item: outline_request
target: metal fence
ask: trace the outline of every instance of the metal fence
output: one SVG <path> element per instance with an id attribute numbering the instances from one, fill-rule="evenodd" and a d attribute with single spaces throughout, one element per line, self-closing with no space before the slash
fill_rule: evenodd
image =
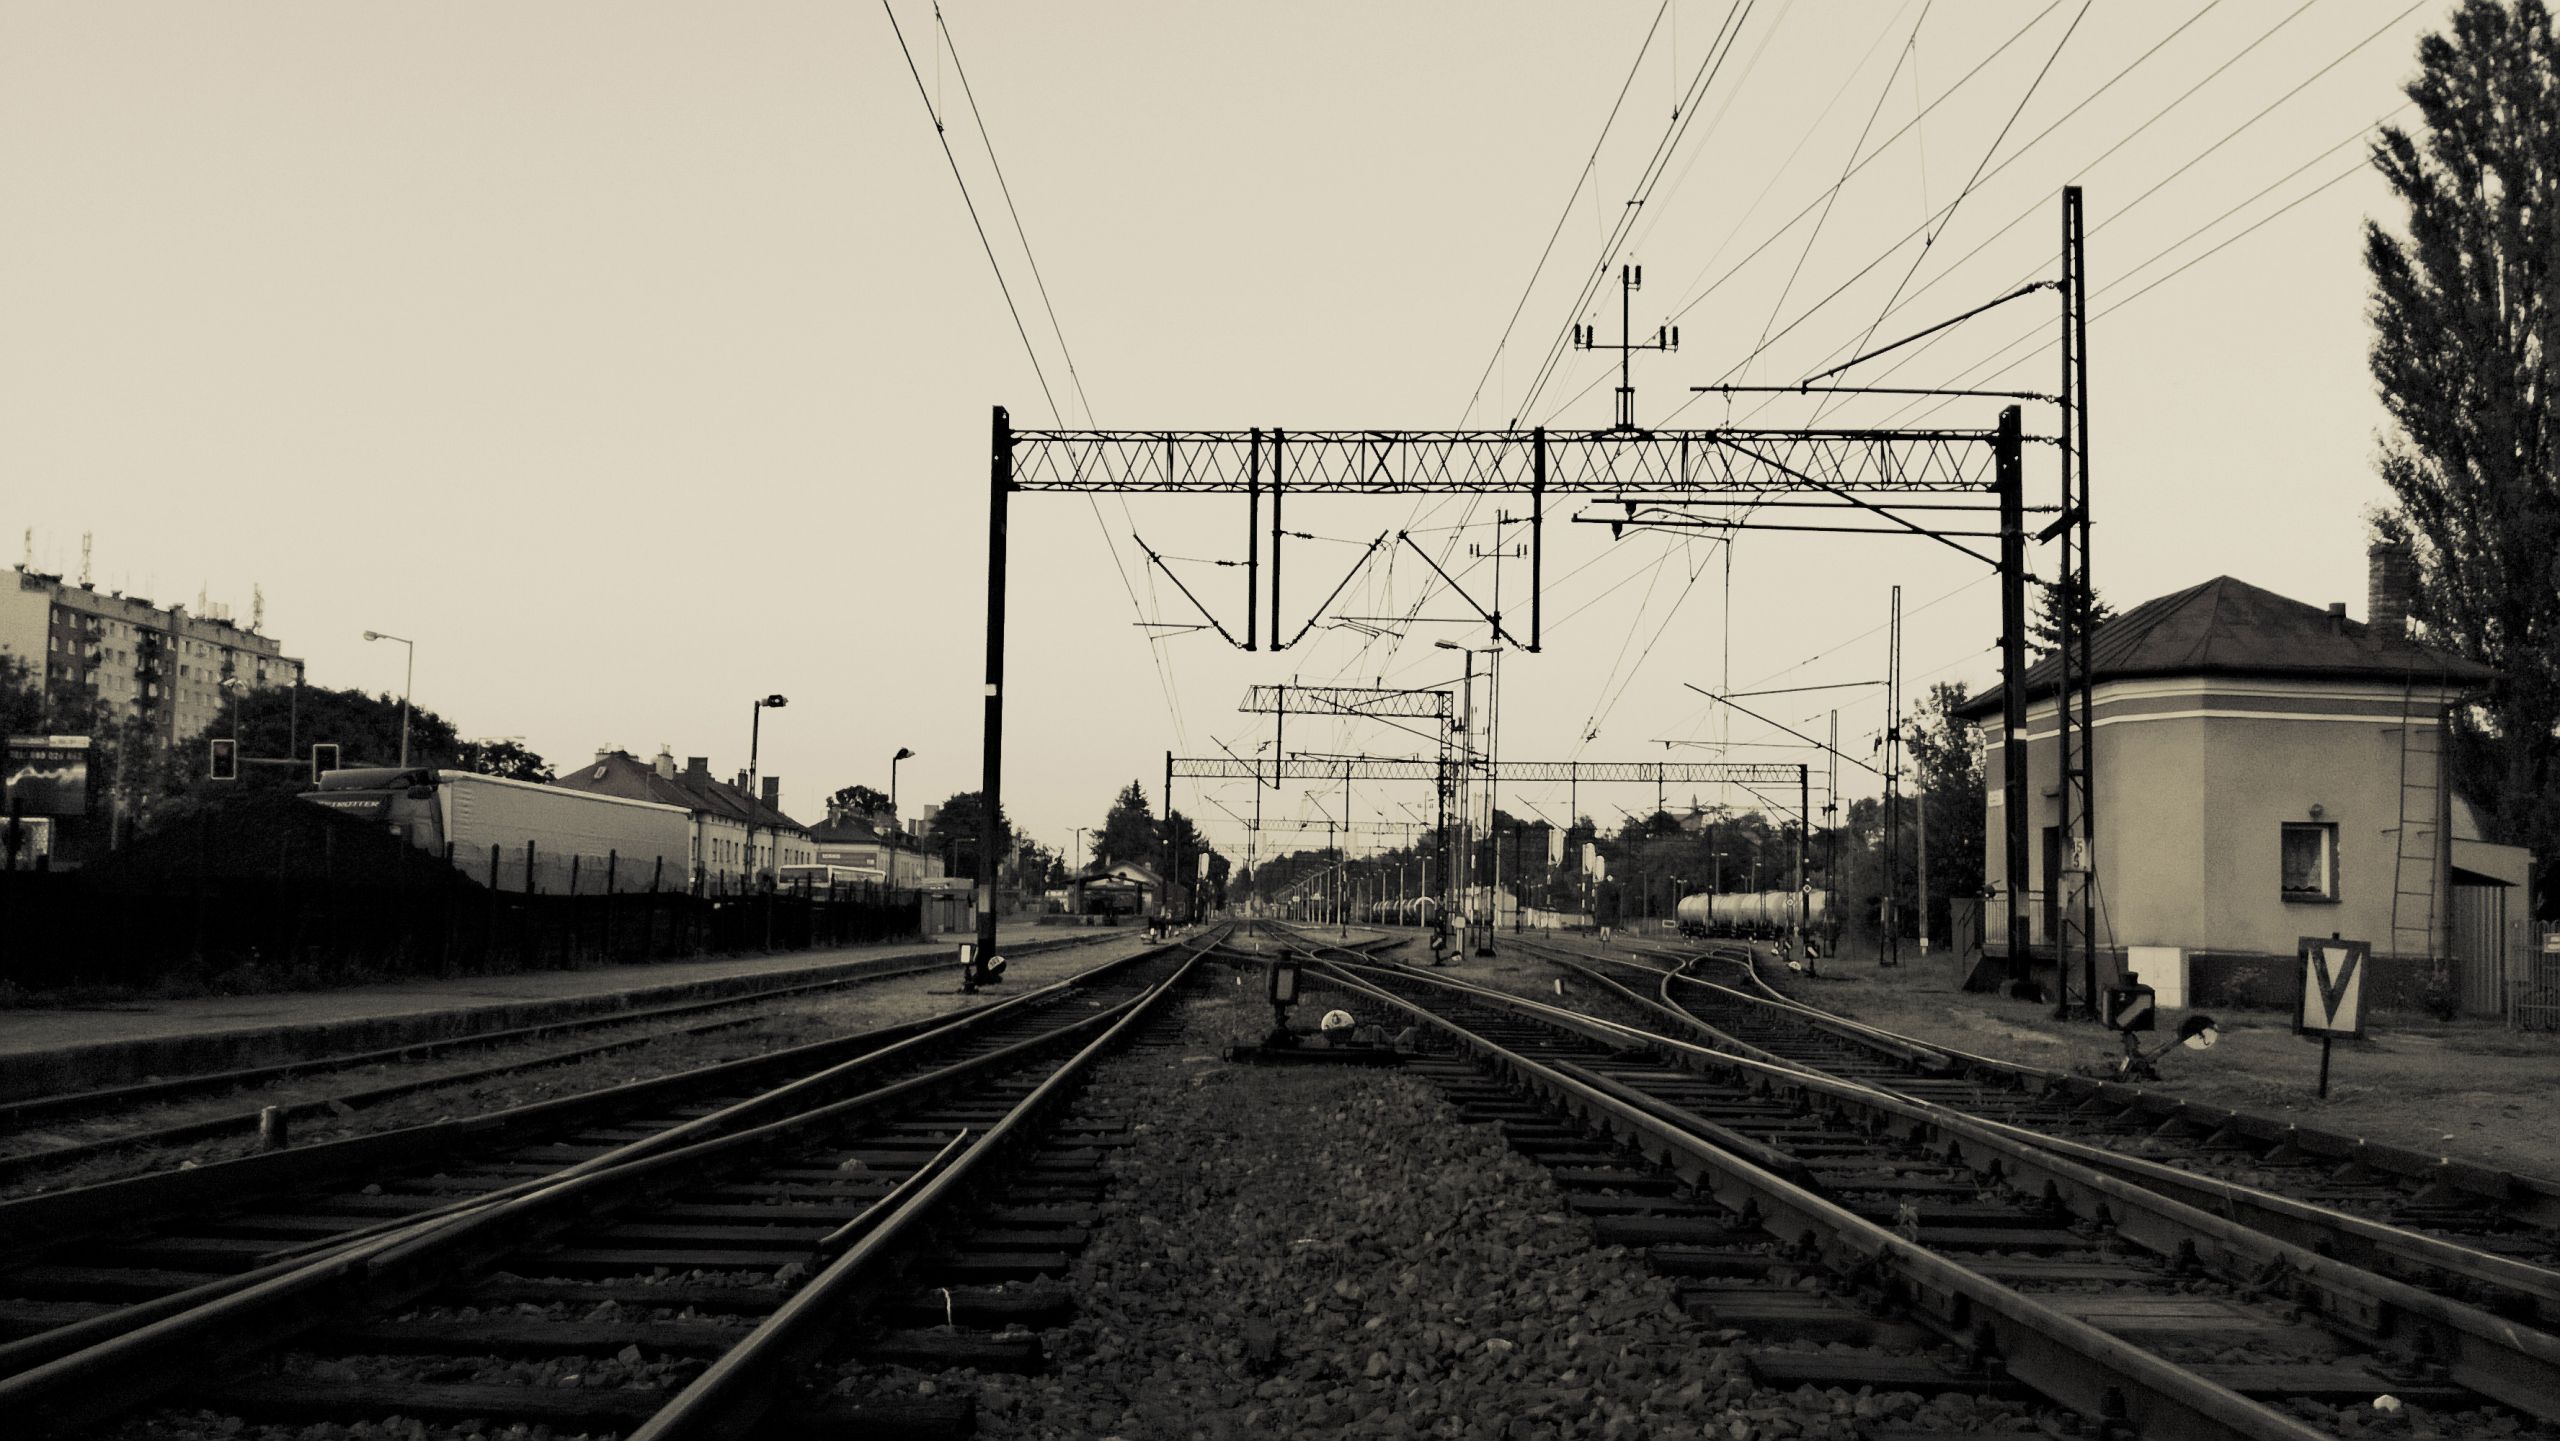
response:
<path id="1" fill-rule="evenodd" d="M 2515 958 L 2511 971 L 2508 1000 L 2510 1024 L 2522 1029 L 2560 1032 L 2560 927 L 2537 926 L 2536 947 Z"/>

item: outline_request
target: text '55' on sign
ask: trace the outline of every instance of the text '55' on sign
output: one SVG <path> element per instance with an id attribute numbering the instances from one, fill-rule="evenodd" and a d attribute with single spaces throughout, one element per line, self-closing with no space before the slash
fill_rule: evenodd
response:
<path id="1" fill-rule="evenodd" d="M 2361 995 L 2372 949 L 2367 941 L 2305 937 L 2297 943 L 2303 969 L 2294 1029 L 2299 1033 L 2362 1037 L 2364 1033 Z"/>

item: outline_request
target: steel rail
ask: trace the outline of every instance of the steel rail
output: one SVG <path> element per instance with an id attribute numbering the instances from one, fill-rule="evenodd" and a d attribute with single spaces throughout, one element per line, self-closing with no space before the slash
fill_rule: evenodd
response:
<path id="1" fill-rule="evenodd" d="M 2132 1434 L 2164 1441 L 2314 1441 L 2317 1431 L 1899 1237 L 1798 1184 L 1750 1164 L 1654 1113 L 1631 1106 L 1549 1065 L 1513 1051 L 1328 961 L 1339 982 L 1432 1026 L 1491 1069 L 1553 1099 L 1567 1111 L 1614 1135 L 1735 1211 L 1753 1213 L 1774 1237 L 1816 1239 L 1834 1271 L 1874 1275 L 1949 1336 L 1986 1331 L 2009 1375 L 2059 1403 L 2092 1418 L 2121 1416 Z M 1428 985 L 1440 979 L 1403 971 L 1399 978 Z"/>
<path id="2" fill-rule="evenodd" d="M 1727 945 L 1691 956 L 1740 966 L 1755 993 L 1746 997 L 1755 1003 L 1784 1010 L 1824 1030 L 1864 1044 L 1896 1044 L 1931 1048 L 1982 1078 L 2006 1078 L 2030 1091 L 2057 1093 L 2088 1106 L 2105 1105 L 2145 1115 L 2159 1125 L 2185 1125 L 2204 1132 L 2259 1141 L 2275 1152 L 2296 1152 L 2337 1162 L 2340 1166 L 2390 1174 L 2421 1189 L 2435 1187 L 2493 1204 L 2508 1218 L 2547 1232 L 2560 1233 L 2560 1181 L 2314 1128 L 2228 1108 L 2206 1105 L 2130 1083 L 2095 1079 L 1928 1042 L 1834 1014 L 1782 994 L 1757 972 L 1756 956 L 1742 945 Z M 1683 977 L 1699 985 L 1718 985 L 1695 977 Z"/>
<path id="3" fill-rule="evenodd" d="M 1987 1152 L 2004 1182 L 2028 1189 L 2046 1187 L 2076 1216 L 2110 1225 L 2140 1248 L 2167 1259 L 2193 1254 L 2198 1264 L 2236 1284 L 2256 1284 L 2275 1276 L 2297 1302 L 2361 1339 L 2397 1341 L 2442 1365 L 2457 1384 L 2533 1416 L 2560 1415 L 2560 1338 L 2318 1251 L 2105 1170 L 2087 1158 L 2109 1153 L 2062 1143 L 2032 1131 L 1794 1064 L 1770 1065 L 1599 1018 L 1563 1013 L 1632 1041 L 1651 1043 L 1691 1070 L 1714 1069 L 1765 1089 L 1788 1090 L 1863 1114 L 1870 1129 L 1883 1127 L 1907 1139 L 1969 1149 L 1971 1164 Z M 1471 992 L 1478 1000 L 1516 1010 L 1534 1009 L 1553 1024 L 1562 1008 L 1439 977 L 1413 974 L 1401 979 Z"/>
<path id="4" fill-rule="evenodd" d="M 257 1283 L 0 1379 L 0 1408 L 65 1428 L 96 1423 L 183 1384 L 198 1372 L 262 1349 L 342 1314 L 398 1307 L 432 1291 L 458 1274 L 606 1210 L 697 1179 L 704 1164 L 790 1143 L 863 1111 L 1028 1059 L 1030 1053 L 1112 1023 L 1157 990 L 1153 986 L 1133 997 L 1024 1040 L 854 1096 L 737 1131 L 547 1182 L 542 1189 L 482 1207 L 409 1225 L 293 1265 Z"/>
<path id="5" fill-rule="evenodd" d="M 458 1050 L 481 1048 L 752 1005 L 948 969 L 947 956 L 881 958 L 883 965 L 824 979 L 723 996 L 579 1016 L 499 1030 L 442 1037 L 398 1045 L 128 1084 L 74 1093 L 0 1101 L 0 1129 L 17 1130 L 49 1119 L 141 1105 L 369 1065 L 405 1063 Z M 676 1029 L 441 1078 L 295 1104 L 298 1111 L 327 1108 L 330 1098 L 345 1103 L 383 1099 L 411 1090 L 568 1059 L 666 1036 L 692 1034 L 709 1026 Z M 240 1118 L 223 1118 L 179 1128 L 85 1143 L 83 1147 L 102 1148 L 157 1139 L 191 1139 Z M 1009 952 L 1016 956 L 1096 943 L 1111 936 L 1027 942 Z M 48 1160 L 64 1152 L 51 1151 L 0 1156 L 0 1173 Z M 709 1024 L 727 1026 L 750 1023 L 750 1016 Z M 254 1126 L 258 1116 L 246 1112 L 246 1124 Z"/>
<path id="6" fill-rule="evenodd" d="M 2547 1232 L 2560 1232 L 2560 1181 L 2389 1145 L 2227 1108 L 2199 1104 L 2123 1082 L 2100 1080 L 1941 1046 L 1939 1050 L 1977 1075 L 2012 1077 L 2025 1088 L 2076 1099 L 2085 1107 L 2105 1105 L 2143 1113 L 2163 1125 L 2187 1125 L 2208 1134 L 2225 1134 L 2265 1142 L 2273 1151 L 2293 1151 L 2392 1175 L 2420 1187 L 2439 1187 L 2498 1206 L 2502 1215 Z M 1914 1045 L 1929 1044 L 1819 1009 L 1781 994 L 1757 973 L 1756 961 L 1745 955 L 1711 957 L 1741 967 L 1759 995 L 1749 998 L 1762 1005 L 1779 1007 L 1835 1033 Z M 1715 985 L 1693 977 L 1683 977 L 1699 985 Z"/>
<path id="7" fill-rule="evenodd" d="M 350 1174 L 359 1167 L 420 1160 L 471 1143 L 510 1140 L 661 1097 L 685 1094 L 742 1072 L 783 1068 L 857 1049 L 853 1058 L 740 1100 L 722 1110 L 555 1172 L 460 1200 L 426 1215 L 405 1217 L 331 1237 L 314 1248 L 285 1248 L 253 1269 L 0 1345 L 0 1377 L 19 1372 L 265 1284 L 332 1255 L 352 1254 L 374 1239 L 531 1193 L 610 1157 L 631 1162 L 662 1148 L 661 1138 L 676 1131 L 698 1138 L 719 1128 L 703 1122 L 741 1121 L 827 1087 L 811 1084 L 830 1075 L 840 1084 L 876 1055 L 902 1053 L 923 1040 L 948 1040 L 977 1032 L 1076 987 L 1162 954 L 1161 949 L 1106 962 L 1004 1002 L 740 1061 L 534 1104 L 462 1122 L 445 1122 L 178 1172 L 169 1172 L 0 1204 L 0 1227 L 14 1236 L 64 1240 L 134 1223 L 133 1207 L 116 1205 L 113 1198 L 132 1190 L 165 1191 L 164 1176 L 186 1182 L 182 1200 L 197 1205 L 264 1195 Z M 260 1176 L 245 1190 L 223 1182 L 224 1171 Z"/>
<path id="8" fill-rule="evenodd" d="M 2560 1326 L 2560 1271 L 2241 1182 L 2230 1181 L 2033 1129 L 1887 1088 L 1887 1093 L 2007 1131 L 2087 1166 L 2289 1243 L 2430 1292 L 2454 1292 L 2454 1299 L 2473 1305 L 2502 1296 L 2547 1328 Z M 1792 1070 L 1828 1074 L 1739 1041 L 1669 997 L 1671 979 L 1687 980 L 1756 1004 L 1770 1004 L 1865 1031 L 1872 1028 L 1783 999 L 1771 1003 L 1680 973 L 1621 961 L 1664 978 L 1659 1001 L 1581 964 L 1583 958 L 1558 948 L 1550 960 L 1569 966 L 1629 1004 L 1710 1037 L 1711 1049 L 1730 1050 Z M 1962 1052 L 1948 1052 L 1973 1070 L 2030 1087 L 2060 1079 L 2057 1073 L 2022 1065 L 2011 1068 Z"/>
<path id="9" fill-rule="evenodd" d="M 1215 940 L 1194 950 L 1167 979 L 1113 1010 L 1111 1023 L 935 1175 L 880 1220 L 752 1332 L 683 1389 L 627 1441 L 703 1441 L 744 1436 L 764 1422 L 795 1371 L 815 1360 L 841 1325 L 841 1315 L 899 1259 L 902 1244 L 1021 1140 L 1087 1073 L 1095 1061 L 1151 1017 L 1156 1007 L 1188 979 L 1202 956 L 1215 947 Z"/>
<path id="10" fill-rule="evenodd" d="M 0 1201 L 0 1230 L 19 1248 L 38 1242 L 59 1242 L 215 1205 L 231 1205 L 387 1165 L 423 1161 L 466 1147 L 487 1147 L 558 1124 L 568 1124 L 776 1071 L 863 1054 L 971 1017 L 984 1017 L 1143 958 L 1142 953 L 1092 967 L 1006 1002 L 895 1025 L 619 1085 L 529 1103 L 469 1118 L 434 1122 L 183 1169 L 162 1171 Z M 0 1366 L 10 1350 L 0 1345 Z"/>

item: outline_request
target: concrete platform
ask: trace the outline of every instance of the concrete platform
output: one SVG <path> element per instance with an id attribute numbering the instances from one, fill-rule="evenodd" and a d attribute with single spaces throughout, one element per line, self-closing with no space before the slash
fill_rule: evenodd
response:
<path id="1" fill-rule="evenodd" d="M 494 1032 L 683 1002 L 746 995 L 903 965 L 934 954 L 956 958 L 956 944 L 971 937 L 954 934 L 936 940 L 761 956 L 629 964 L 495 976 L 424 979 L 335 990 L 56 1008 L 0 1009 L 0 1101 L 84 1091 L 156 1078 L 197 1075 Z M 1013 953 L 1134 936 L 1130 928 L 1064 931 L 1027 924 L 1003 927 L 999 940 Z"/>

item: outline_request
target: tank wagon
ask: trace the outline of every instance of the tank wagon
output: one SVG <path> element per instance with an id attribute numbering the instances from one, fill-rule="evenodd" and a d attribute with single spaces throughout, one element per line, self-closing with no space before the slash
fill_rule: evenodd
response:
<path id="1" fill-rule="evenodd" d="M 1794 891 L 1768 891 L 1749 893 L 1692 895 L 1679 900 L 1676 913 L 1680 933 L 1690 936 L 1743 936 L 1774 937 L 1791 933 L 1809 910 L 1810 928 L 1816 936 L 1827 934 L 1830 922 L 1829 893 L 1819 890 L 1804 898 Z"/>

